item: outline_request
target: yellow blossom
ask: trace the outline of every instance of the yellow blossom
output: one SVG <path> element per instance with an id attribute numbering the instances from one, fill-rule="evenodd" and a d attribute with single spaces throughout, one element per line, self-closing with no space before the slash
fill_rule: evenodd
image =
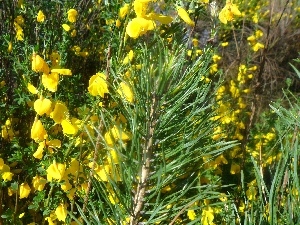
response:
<path id="1" fill-rule="evenodd" d="M 232 3 L 231 0 L 227 0 L 225 7 L 223 8 L 219 14 L 219 18 L 222 23 L 227 24 L 228 21 L 232 21 L 234 18 L 234 16 L 241 16 L 241 13 L 238 8 L 237 5 Z"/>
<path id="2" fill-rule="evenodd" d="M 11 52 L 13 48 L 12 47 L 12 42 L 10 41 L 9 40 L 8 45 L 7 52 L 10 53 Z"/>
<path id="3" fill-rule="evenodd" d="M 23 41 L 24 39 L 24 35 L 22 27 L 18 24 L 19 23 L 14 22 L 14 29 L 16 33 L 16 39 L 19 41 Z"/>
<path id="4" fill-rule="evenodd" d="M 32 182 L 33 188 L 38 191 L 42 191 L 43 190 L 45 185 L 47 181 L 47 180 L 42 177 L 41 177 L 37 175 L 34 178 L 33 176 Z"/>
<path id="5" fill-rule="evenodd" d="M 53 51 L 50 56 L 50 58 L 52 65 L 52 69 L 59 67 L 60 57 L 59 53 L 55 51 Z"/>
<path id="6" fill-rule="evenodd" d="M 125 65 L 132 61 L 134 54 L 134 53 L 131 49 L 125 58 L 124 57 L 123 64 Z"/>
<path id="7" fill-rule="evenodd" d="M 67 209 L 66 205 L 61 203 L 56 209 L 55 211 L 55 215 L 56 215 L 58 220 L 61 221 L 65 222 L 65 220 L 67 216 Z"/>
<path id="8" fill-rule="evenodd" d="M 47 171 L 47 180 L 50 182 L 54 179 L 58 180 L 58 182 L 62 180 L 61 179 L 64 177 L 65 169 L 65 165 L 60 163 L 53 162 L 48 168 L 46 171 Z"/>
<path id="9" fill-rule="evenodd" d="M 231 165 L 230 173 L 233 174 L 241 173 L 240 172 L 240 166 L 237 164 L 233 162 Z"/>
<path id="10" fill-rule="evenodd" d="M 121 22 L 118 18 L 115 22 L 116 27 L 119 28 L 121 26 Z"/>
<path id="11" fill-rule="evenodd" d="M 38 92 L 38 91 L 35 86 L 34 86 L 30 83 L 28 83 L 27 86 L 28 91 L 33 94 L 37 94 Z"/>
<path id="12" fill-rule="evenodd" d="M 224 47 L 228 46 L 228 42 L 223 42 L 222 41 L 221 46 Z"/>
<path id="13" fill-rule="evenodd" d="M 33 52 L 32 59 L 32 70 L 36 72 L 42 72 L 46 74 L 49 74 L 50 69 L 49 68 L 47 64 L 44 60 L 44 59 L 39 56 L 38 54 L 34 53 Z"/>
<path id="14" fill-rule="evenodd" d="M 255 200 L 257 193 L 256 187 L 255 187 L 251 185 L 246 192 L 246 195 L 249 200 Z"/>
<path id="15" fill-rule="evenodd" d="M 37 142 L 39 142 L 45 140 L 47 136 L 47 133 L 41 121 L 36 119 L 33 124 L 31 130 L 31 138 Z"/>
<path id="16" fill-rule="evenodd" d="M 105 93 L 109 93 L 108 88 L 107 81 L 106 83 L 106 78 L 105 74 L 101 73 L 96 73 L 96 75 L 94 75 L 90 78 L 89 83 L 89 85 L 88 90 L 91 95 L 95 96 L 99 95 L 103 98 Z"/>
<path id="17" fill-rule="evenodd" d="M 50 73 L 49 75 L 47 74 L 43 74 L 42 77 L 42 83 L 45 88 L 52 92 L 56 92 L 57 90 L 58 83 L 59 81 L 59 77 L 58 73 Z"/>
<path id="18" fill-rule="evenodd" d="M 75 9 L 71 9 L 66 13 L 68 14 L 68 18 L 69 22 L 74 23 L 75 23 L 78 15 L 78 13 Z"/>
<path id="19" fill-rule="evenodd" d="M 152 0 L 142 0 L 144 1 L 138 0 L 134 0 L 133 4 L 134 10 L 136 14 L 136 16 L 141 18 L 144 17 L 145 17 L 147 11 L 148 5 L 148 3 Z"/>
<path id="20" fill-rule="evenodd" d="M 22 15 L 18 15 L 15 19 L 14 21 L 18 24 L 21 25 L 25 24 L 24 23 L 24 17 L 23 19 Z"/>
<path id="21" fill-rule="evenodd" d="M 67 31 L 67 32 L 71 30 L 71 26 L 70 26 L 67 24 L 62 24 L 62 28 L 66 31 Z"/>
<path id="22" fill-rule="evenodd" d="M 126 16 L 129 10 L 129 4 L 126 3 L 120 8 L 119 13 L 119 18 L 122 19 Z"/>
<path id="23" fill-rule="evenodd" d="M 38 115 L 43 116 L 41 115 L 45 114 L 49 115 L 51 111 L 51 107 L 52 103 L 51 100 L 42 97 L 38 99 L 34 102 L 34 109 L 37 113 Z"/>
<path id="24" fill-rule="evenodd" d="M 186 23 L 191 26 L 195 26 L 195 22 L 191 20 L 191 19 L 189 15 L 186 10 L 182 7 L 178 6 L 180 7 L 177 7 L 177 12 L 180 18 Z"/>
<path id="25" fill-rule="evenodd" d="M 44 22 L 45 18 L 45 16 L 43 12 L 41 11 L 43 10 L 39 10 L 39 11 L 36 18 L 38 20 L 36 21 L 40 23 Z"/>
<path id="26" fill-rule="evenodd" d="M 33 155 L 34 157 L 41 160 L 43 156 L 43 151 L 45 146 L 45 142 L 40 142 L 38 147 L 36 151 Z"/>
<path id="27" fill-rule="evenodd" d="M 117 91 L 118 94 L 120 94 L 120 96 L 128 101 L 128 102 L 133 103 L 134 101 L 134 95 L 131 89 L 131 87 L 127 84 L 123 82 L 121 82 Z"/>
<path id="28" fill-rule="evenodd" d="M 60 148 L 61 146 L 61 141 L 57 139 L 53 139 L 53 140 L 48 141 L 47 140 L 46 145 L 52 148 Z"/>
<path id="29" fill-rule="evenodd" d="M 78 131 L 79 128 L 78 127 L 76 123 L 76 122 L 80 120 L 75 119 L 77 118 L 72 118 L 72 120 L 64 119 L 61 121 L 61 124 L 63 129 L 63 133 L 69 135 L 75 135 Z"/>
<path id="30" fill-rule="evenodd" d="M 70 69 L 51 69 L 51 73 L 57 73 L 63 75 L 72 75 L 72 73 Z"/>
<path id="31" fill-rule="evenodd" d="M 202 225 L 213 225 L 214 215 L 213 209 L 210 207 L 206 207 L 208 208 L 203 209 L 202 213 L 201 220 Z"/>
<path id="32" fill-rule="evenodd" d="M 11 181 L 14 174 L 10 172 L 3 172 L 1 175 L 3 180 L 6 181 Z"/>
<path id="33" fill-rule="evenodd" d="M 60 102 L 57 102 L 55 105 L 54 110 L 50 113 L 50 117 L 56 122 L 54 123 L 60 124 L 62 121 L 63 120 L 67 117 L 68 111 L 68 110 L 64 103 Z"/>
<path id="34" fill-rule="evenodd" d="M 126 28 L 126 32 L 130 37 L 135 39 L 142 35 L 146 33 L 147 31 L 152 30 L 155 28 L 155 24 L 152 20 L 148 20 L 146 19 L 141 17 L 137 17 L 137 18 L 132 19 L 128 24 Z"/>
<path id="35" fill-rule="evenodd" d="M 120 129 L 116 126 L 112 126 L 114 127 L 109 130 L 109 131 L 105 133 L 104 138 L 107 144 L 107 145 L 112 146 L 114 142 L 114 140 L 118 140 L 127 141 L 131 138 L 129 133 L 125 132 L 125 131 Z"/>
<path id="36" fill-rule="evenodd" d="M 146 18 L 151 20 L 155 20 L 161 23 L 162 24 L 170 24 L 173 20 L 174 19 L 170 16 L 166 16 L 161 14 L 157 14 L 152 12 L 152 13 L 147 14 Z"/>
<path id="37" fill-rule="evenodd" d="M 194 220 L 196 219 L 196 214 L 194 210 L 188 210 L 187 215 L 189 219 L 193 221 Z"/>
<path id="38" fill-rule="evenodd" d="M 31 190 L 28 184 L 26 183 L 22 183 L 19 188 L 19 197 L 20 199 L 25 198 L 27 198 L 29 195 Z"/>
<path id="39" fill-rule="evenodd" d="M 258 42 L 256 44 L 252 46 L 252 50 L 256 52 L 260 49 L 263 49 L 264 47 L 264 45 Z"/>

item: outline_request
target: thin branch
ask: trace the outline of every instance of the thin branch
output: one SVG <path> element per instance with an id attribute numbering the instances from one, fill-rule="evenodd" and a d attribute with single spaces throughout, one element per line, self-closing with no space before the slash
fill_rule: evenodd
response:
<path id="1" fill-rule="evenodd" d="M 144 203 L 144 199 L 146 192 L 146 190 L 150 173 L 150 167 L 153 150 L 154 145 L 153 143 L 155 126 L 156 126 L 156 115 L 155 111 L 157 103 L 157 98 L 154 93 L 152 97 L 152 102 L 150 112 L 150 118 L 147 131 L 147 137 L 143 151 L 142 162 L 141 174 L 134 199 L 133 212 L 133 213 L 130 218 L 130 225 L 137 225 L 139 221 L 141 213 Z"/>

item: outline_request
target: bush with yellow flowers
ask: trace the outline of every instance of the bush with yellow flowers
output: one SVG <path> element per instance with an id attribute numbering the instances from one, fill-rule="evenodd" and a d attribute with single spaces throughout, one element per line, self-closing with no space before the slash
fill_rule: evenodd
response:
<path id="1" fill-rule="evenodd" d="M 287 55 L 300 50 L 295 38 L 299 29 L 299 3 L 292 1 L 273 5 L 266 0 L 187 1 L 136 0 L 128 1 L 46 1 L 18 0 L 4 3 L 1 11 L 0 40 L 1 65 L 0 74 L 0 197 L 0 224 L 164 224 L 245 224 L 267 223 L 290 224 L 297 223 L 299 211 L 298 156 L 299 99 L 295 89 L 300 78 L 297 61 L 293 69 L 285 65 L 298 55 Z"/>

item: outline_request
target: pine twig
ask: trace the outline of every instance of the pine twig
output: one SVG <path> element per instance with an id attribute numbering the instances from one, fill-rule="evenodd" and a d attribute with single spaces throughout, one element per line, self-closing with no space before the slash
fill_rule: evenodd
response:
<path id="1" fill-rule="evenodd" d="M 150 111 L 150 120 L 147 130 L 147 137 L 143 151 L 142 162 L 141 174 L 135 194 L 134 198 L 133 213 L 130 218 L 130 225 L 136 225 L 138 224 L 141 213 L 144 203 L 144 199 L 146 192 L 146 190 L 150 173 L 150 167 L 153 150 L 154 145 L 153 143 L 155 126 L 156 126 L 156 115 L 155 111 L 157 103 L 157 98 L 154 93 L 152 99 L 152 103 Z"/>

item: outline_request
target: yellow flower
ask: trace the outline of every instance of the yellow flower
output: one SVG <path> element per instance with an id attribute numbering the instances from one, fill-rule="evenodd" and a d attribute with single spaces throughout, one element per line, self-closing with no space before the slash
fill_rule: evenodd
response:
<path id="1" fill-rule="evenodd" d="M 125 65 L 132 61 L 134 54 L 134 53 L 131 49 L 125 58 L 124 57 L 123 64 Z"/>
<path id="2" fill-rule="evenodd" d="M 70 69 L 51 69 L 51 73 L 57 73 L 63 75 L 72 75 L 72 73 Z"/>
<path id="3" fill-rule="evenodd" d="M 24 35 L 22 27 L 18 24 L 19 23 L 14 22 L 14 29 L 16 33 L 16 39 L 19 41 L 23 41 L 24 39 Z"/>
<path id="4" fill-rule="evenodd" d="M 152 13 L 149 13 L 146 17 L 146 18 L 151 20 L 155 20 L 161 23 L 162 24 L 168 24 L 172 22 L 173 20 L 174 19 L 170 16 L 166 16 L 161 14 Z"/>
<path id="5" fill-rule="evenodd" d="M 258 42 L 256 44 L 252 46 L 252 50 L 256 52 L 260 49 L 263 49 L 264 48 L 264 44 L 262 44 Z"/>
<path id="6" fill-rule="evenodd" d="M 34 157 L 41 160 L 43 156 L 43 151 L 45 146 L 45 142 L 40 142 L 38 147 L 36 151 L 33 155 Z"/>
<path id="7" fill-rule="evenodd" d="M 107 144 L 107 145 L 112 146 L 114 142 L 114 140 L 119 140 L 126 141 L 130 140 L 131 136 L 130 138 L 131 135 L 123 130 L 122 130 L 116 126 L 112 126 L 114 127 L 109 130 L 109 131 L 105 133 L 104 138 Z"/>
<path id="8" fill-rule="evenodd" d="M 23 19 L 22 15 L 18 15 L 15 19 L 14 21 L 18 24 L 21 25 L 25 24 L 24 23 L 24 17 Z"/>
<path id="9" fill-rule="evenodd" d="M 45 15 L 44 14 L 40 9 L 37 15 L 37 22 L 41 23 L 42 21 L 43 23 L 45 19 Z"/>
<path id="10" fill-rule="evenodd" d="M 71 37 L 75 37 L 77 33 L 78 32 L 74 29 L 73 29 L 70 34 Z"/>
<path id="11" fill-rule="evenodd" d="M 33 124 L 31 130 L 31 138 L 37 142 L 39 142 L 45 140 L 47 136 L 47 133 L 41 121 L 36 119 Z"/>
<path id="12" fill-rule="evenodd" d="M 60 148 L 61 146 L 61 141 L 57 139 L 53 139 L 53 140 L 48 141 L 47 140 L 46 145 L 52 148 Z"/>
<path id="13" fill-rule="evenodd" d="M 135 12 L 137 17 L 145 17 L 147 11 L 148 3 L 151 1 L 149 0 L 143 0 L 145 1 L 140 0 L 136 0 L 133 2 L 134 10 Z"/>
<path id="14" fill-rule="evenodd" d="M 37 175 L 34 178 L 33 176 L 32 184 L 34 189 L 38 191 L 42 191 L 43 190 L 45 185 L 47 181 L 47 180 L 42 177 L 41 177 Z"/>
<path id="15" fill-rule="evenodd" d="M 91 95 L 94 96 L 100 95 L 103 99 L 105 93 L 109 93 L 108 88 L 107 81 L 106 83 L 106 78 L 105 74 L 101 73 L 96 73 L 96 75 L 94 75 L 90 78 L 89 83 L 89 85 L 88 90 Z"/>
<path id="16" fill-rule="evenodd" d="M 195 22 L 191 20 L 191 19 L 189 15 L 186 10 L 182 7 L 178 6 L 180 7 L 177 7 L 177 12 L 180 18 L 186 23 L 191 26 L 195 26 Z"/>
<path id="17" fill-rule="evenodd" d="M 225 7 L 223 8 L 219 14 L 219 18 L 222 23 L 227 24 L 228 21 L 232 21 L 234 18 L 234 16 L 241 16 L 241 13 L 238 8 L 236 4 L 231 3 L 231 1 L 229 0 L 227 0 Z"/>
<path id="18" fill-rule="evenodd" d="M 63 29 L 68 32 L 69 31 L 71 30 L 71 27 L 67 24 L 62 24 Z"/>
<path id="19" fill-rule="evenodd" d="M 194 220 L 196 219 L 196 214 L 194 210 L 188 210 L 187 215 L 189 219 L 193 221 Z"/>
<path id="20" fill-rule="evenodd" d="M 213 209 L 210 207 L 208 207 L 202 211 L 202 215 L 201 219 L 202 225 L 211 225 L 215 224 L 213 222 L 214 218 Z"/>
<path id="21" fill-rule="evenodd" d="M 58 73 L 50 73 L 49 75 L 47 74 L 43 74 L 42 77 L 42 83 L 45 88 L 52 92 L 56 92 L 57 90 L 58 83 L 59 81 L 59 77 Z"/>
<path id="22" fill-rule="evenodd" d="M 34 53 L 33 52 L 32 59 L 32 70 L 36 72 L 42 72 L 46 74 L 49 74 L 50 69 L 49 68 L 47 64 L 44 60 L 44 59 L 39 56 L 38 54 Z"/>
<path id="23" fill-rule="evenodd" d="M 55 211 L 55 215 L 56 215 L 58 220 L 61 221 L 65 222 L 65 220 L 67 216 L 67 209 L 66 205 L 61 203 L 56 209 Z"/>
<path id="24" fill-rule="evenodd" d="M 119 18 L 122 19 L 126 16 L 129 10 L 129 4 L 126 3 L 120 8 L 119 13 Z"/>
<path id="25" fill-rule="evenodd" d="M 57 68 L 59 65 L 60 60 L 60 56 L 58 52 L 55 51 L 51 53 L 50 58 L 52 65 L 52 69 Z"/>
<path id="26" fill-rule="evenodd" d="M 240 173 L 240 166 L 238 164 L 234 163 L 232 163 L 231 166 L 230 172 L 231 174 L 235 174 Z"/>
<path id="27" fill-rule="evenodd" d="M 47 180 L 50 182 L 54 179 L 58 180 L 59 183 L 64 176 L 65 170 L 65 165 L 60 163 L 53 162 L 48 168 L 46 171 L 47 171 Z"/>
<path id="28" fill-rule="evenodd" d="M 110 150 L 108 157 L 108 162 L 111 163 L 115 164 L 119 164 L 119 158 L 118 154 L 116 150 L 112 149 L 113 150 Z"/>
<path id="29" fill-rule="evenodd" d="M 152 30 L 155 28 L 155 24 L 152 20 L 148 20 L 144 18 L 138 17 L 133 19 L 128 23 L 128 24 L 126 28 L 126 32 L 130 37 L 135 39 L 141 35 L 145 34 L 147 31 Z"/>
<path id="30" fill-rule="evenodd" d="M 11 40 L 8 44 L 7 52 L 10 53 L 12 50 L 12 44 Z"/>
<path id="31" fill-rule="evenodd" d="M 119 28 L 121 26 L 121 22 L 118 18 L 115 22 L 116 27 Z"/>
<path id="32" fill-rule="evenodd" d="M 10 172 L 4 172 L 1 174 L 4 181 L 11 181 L 14 174 Z"/>
<path id="33" fill-rule="evenodd" d="M 57 216 L 53 213 L 51 213 L 50 216 L 45 218 L 45 219 L 49 224 L 50 225 L 55 225 L 58 223 L 54 222 L 57 218 Z"/>
<path id="34" fill-rule="evenodd" d="M 255 187 L 251 185 L 246 192 L 246 195 L 249 200 L 255 200 L 256 198 L 257 192 L 256 187 Z"/>
<path id="35" fill-rule="evenodd" d="M 76 22 L 77 16 L 78 16 L 78 12 L 74 9 L 70 9 L 67 13 L 68 14 L 68 18 L 69 22 L 73 23 Z"/>
<path id="36" fill-rule="evenodd" d="M 128 102 L 133 103 L 134 101 L 134 96 L 132 91 L 129 85 L 123 82 L 121 82 L 117 91 L 118 94 L 120 94 L 120 96 L 128 101 Z"/>
<path id="37" fill-rule="evenodd" d="M 50 113 L 50 117 L 56 122 L 54 123 L 60 124 L 62 121 L 63 120 L 67 117 L 68 111 L 68 110 L 64 103 L 60 102 L 57 102 L 55 105 L 54 110 Z"/>
<path id="38" fill-rule="evenodd" d="M 106 164 L 104 165 L 96 165 L 94 168 L 94 172 L 96 173 L 95 177 L 100 180 L 103 181 L 107 182 L 109 180 L 109 176 L 111 169 L 110 165 Z M 89 167 L 91 168 L 91 166 L 89 163 Z"/>
<path id="39" fill-rule="evenodd" d="M 64 134 L 75 135 L 78 131 L 78 127 L 76 123 L 77 119 L 73 117 L 71 121 L 66 119 L 64 119 L 61 121 L 62 129 L 63 127 L 63 132 Z"/>
<path id="40" fill-rule="evenodd" d="M 27 183 L 23 183 L 20 185 L 19 192 L 19 197 L 20 199 L 25 198 L 27 198 L 29 195 L 31 190 L 28 184 Z"/>
<path id="41" fill-rule="evenodd" d="M 34 109 L 37 113 L 38 115 L 43 116 L 41 115 L 45 114 L 49 115 L 51 111 L 51 107 L 52 103 L 51 100 L 50 100 L 46 98 L 40 97 L 42 98 L 38 99 L 34 102 Z"/>
<path id="42" fill-rule="evenodd" d="M 28 83 L 27 86 L 28 91 L 33 94 L 37 94 L 38 92 L 38 91 L 35 86 L 34 86 L 30 83 Z"/>
<path id="43" fill-rule="evenodd" d="M 221 46 L 224 47 L 228 46 L 228 42 L 223 42 L 222 41 Z"/>

